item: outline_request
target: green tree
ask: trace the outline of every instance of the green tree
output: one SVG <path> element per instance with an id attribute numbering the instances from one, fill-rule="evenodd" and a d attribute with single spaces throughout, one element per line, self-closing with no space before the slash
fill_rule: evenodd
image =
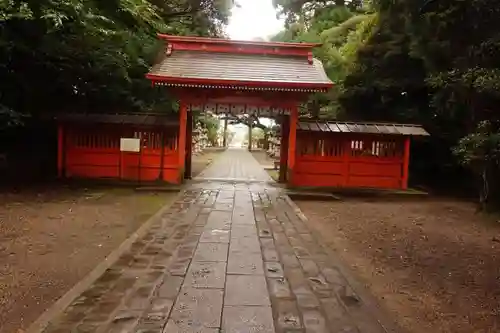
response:
<path id="1" fill-rule="evenodd" d="M 379 10 L 371 24 L 366 26 L 362 25 L 343 48 L 345 53 L 351 60 L 344 79 L 342 92 L 338 98 L 348 118 L 353 119 L 378 121 L 411 122 L 418 120 L 424 109 L 428 107 L 426 72 L 421 58 L 412 56 L 411 51 L 412 39 L 405 29 L 407 11 L 404 2 L 397 2 L 384 11 Z"/>
<path id="2" fill-rule="evenodd" d="M 207 129 L 207 134 L 208 140 L 212 145 L 213 146 L 217 146 L 219 135 L 220 122 L 219 118 L 214 116 L 208 115 L 204 115 L 198 118 L 198 119 L 201 123 L 203 127 Z"/>
<path id="3" fill-rule="evenodd" d="M 491 167 L 487 173 L 477 165 L 490 165 L 492 154 L 480 152 L 496 143 L 498 116 L 494 109 L 499 100 L 499 90 L 500 10 L 483 0 L 469 2 L 447 0 L 429 1 L 422 7 L 422 1 L 381 0 L 374 2 L 377 18 L 372 30 L 350 54 L 351 60 L 339 99 L 346 117 L 353 119 L 413 122 L 423 124 L 433 135 L 427 145 L 418 145 L 412 163 L 426 167 L 421 172 L 444 179 L 461 175 L 460 180 L 467 179 L 459 166 L 466 166 L 472 173 L 470 179 L 479 178 L 487 182 L 489 189 L 492 182 L 496 184 L 498 168 Z M 485 185 L 478 187 L 483 198 Z M 489 131 L 484 130 L 483 122 L 487 122 Z"/>
<path id="4" fill-rule="evenodd" d="M 156 58 L 162 44 L 156 38 L 156 32 L 218 36 L 227 20 L 230 1 L 214 0 L 176 0 L 172 1 L 152 0 L 112 0 L 108 1 L 86 0 L 5 0 L 0 3 L 0 105 L 3 110 L 10 110 L 13 116 L 18 113 L 37 116 L 49 113 L 84 110 L 93 112 L 126 111 L 139 111 L 155 109 L 168 110 L 172 108 L 171 102 L 162 90 L 151 88 L 144 75 Z M 1 120 L 5 124 L 13 123 L 2 116 Z"/>
<path id="5" fill-rule="evenodd" d="M 314 50 L 314 56 L 322 60 L 327 75 L 337 85 L 327 93 L 319 93 L 312 96 L 300 109 L 301 115 L 313 118 L 334 118 L 340 116 L 340 107 L 337 96 L 341 92 L 343 80 L 352 60 L 353 47 L 346 47 L 346 44 L 353 45 L 357 41 L 353 36 L 360 25 L 364 27 L 362 31 L 367 30 L 371 25 L 374 15 L 368 6 L 362 7 L 358 2 L 338 1 L 289 1 L 285 0 L 274 2 L 282 14 L 287 15 L 288 28 L 275 36 L 271 40 L 290 42 L 306 42 L 319 43 L 323 45 Z"/>
<path id="6" fill-rule="evenodd" d="M 490 198 L 490 194 L 494 194 L 498 195 L 498 170 L 500 166 L 500 138 L 499 123 L 494 124 L 489 121 L 481 121 L 478 125 L 475 131 L 460 139 L 458 143 L 453 150 L 460 160 L 463 165 L 472 170 L 477 181 L 480 209 L 485 210 L 489 208 L 488 205 Z"/>
<path id="7" fill-rule="evenodd" d="M 273 4 L 278 10 L 278 15 L 285 15 L 287 25 L 299 21 L 303 22 L 308 19 L 315 16 L 320 11 L 327 7 L 348 8 L 352 10 L 357 10 L 363 7 L 363 0 L 292 0 L 273 0 Z"/>

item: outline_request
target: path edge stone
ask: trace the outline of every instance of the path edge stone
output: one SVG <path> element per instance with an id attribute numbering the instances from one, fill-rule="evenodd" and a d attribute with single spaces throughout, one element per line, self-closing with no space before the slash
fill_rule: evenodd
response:
<path id="1" fill-rule="evenodd" d="M 386 310 L 382 308 L 379 302 L 367 289 L 367 287 L 363 286 L 353 274 L 351 270 L 334 251 L 330 247 L 326 246 L 317 231 L 311 229 L 308 225 L 308 219 L 297 205 L 286 193 L 283 197 L 288 204 L 289 204 L 297 216 L 304 224 L 316 240 L 320 246 L 324 248 L 324 250 L 335 255 L 336 256 L 332 257 L 340 271 L 348 281 L 349 284 L 355 292 L 363 301 L 370 311 L 374 319 L 377 320 L 386 333 L 409 333 L 404 328 L 397 324 L 394 320 L 390 319 L 389 314 Z"/>
<path id="2" fill-rule="evenodd" d="M 185 192 L 185 187 L 179 191 L 175 197 L 171 199 L 152 216 L 147 220 L 133 233 L 126 239 L 102 261 L 89 273 L 60 298 L 34 321 L 24 333 L 41 333 L 49 324 L 49 323 L 62 314 L 67 307 L 81 294 L 87 289 L 110 267 L 120 258 L 122 254 L 129 250 L 132 244 L 138 239 L 145 235 L 153 223 L 159 219 Z"/>

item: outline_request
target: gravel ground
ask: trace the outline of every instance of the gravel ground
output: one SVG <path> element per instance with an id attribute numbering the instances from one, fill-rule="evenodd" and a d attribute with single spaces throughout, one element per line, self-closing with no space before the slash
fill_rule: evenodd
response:
<path id="1" fill-rule="evenodd" d="M 22 332 L 48 308 L 78 282 L 161 207 L 174 197 L 175 193 L 141 193 L 125 189 L 101 189 L 78 190 L 56 187 L 17 192 L 0 193 L 0 295 L 0 333 Z"/>
<path id="2" fill-rule="evenodd" d="M 500 332 L 500 223 L 488 217 L 475 214 L 475 206 L 469 203 L 452 200 L 426 200 L 418 202 L 370 202 L 359 199 L 331 202 L 296 201 L 308 219 L 310 227 L 316 230 L 330 247 L 337 251 L 383 305 L 404 328 L 413 333 L 445 332 L 454 333 Z"/>

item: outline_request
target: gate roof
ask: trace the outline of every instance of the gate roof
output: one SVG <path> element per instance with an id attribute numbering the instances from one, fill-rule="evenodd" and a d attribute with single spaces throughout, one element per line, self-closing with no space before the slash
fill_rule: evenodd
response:
<path id="1" fill-rule="evenodd" d="M 159 58 L 160 60 L 153 67 L 147 76 L 154 84 L 179 87 L 277 91 L 296 91 L 307 92 L 324 91 L 333 86 L 332 81 L 327 77 L 321 61 L 312 57 L 312 49 L 321 44 L 303 43 L 286 43 L 241 41 L 196 37 L 184 37 L 164 35 L 158 36 L 166 41 L 166 46 Z"/>

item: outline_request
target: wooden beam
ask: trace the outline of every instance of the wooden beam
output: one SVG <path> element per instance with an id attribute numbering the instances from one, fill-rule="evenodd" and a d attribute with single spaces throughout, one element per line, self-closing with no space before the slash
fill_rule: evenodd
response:
<path id="1" fill-rule="evenodd" d="M 238 54 L 259 55 L 273 55 L 297 57 L 302 57 L 306 62 L 308 58 L 308 54 L 313 52 L 307 49 L 289 48 L 282 48 L 259 46 L 248 46 L 216 45 L 212 45 L 209 43 L 174 43 L 171 52 L 180 51 L 198 51 L 220 53 Z"/>
<path id="2" fill-rule="evenodd" d="M 250 105 L 268 107 L 282 107 L 286 108 L 291 107 L 302 101 L 306 101 L 309 93 L 292 92 L 280 91 L 282 92 L 264 91 L 242 91 L 226 89 L 200 88 L 171 88 L 170 91 L 181 99 L 189 100 L 189 104 L 231 104 Z"/>

